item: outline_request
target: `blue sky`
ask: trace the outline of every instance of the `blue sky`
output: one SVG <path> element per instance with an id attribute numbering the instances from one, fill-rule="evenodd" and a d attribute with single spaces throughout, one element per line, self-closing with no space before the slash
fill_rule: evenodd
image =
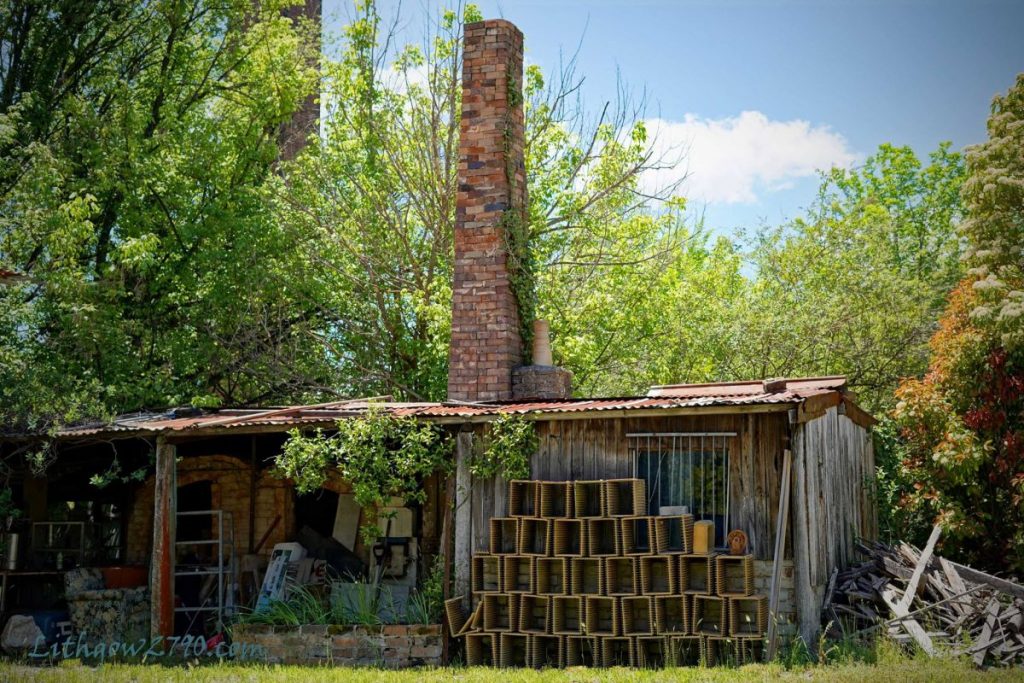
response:
<path id="1" fill-rule="evenodd" d="M 650 103 L 648 112 L 664 144 L 689 148 L 685 169 L 690 175 L 684 188 L 693 208 L 704 208 L 709 227 L 723 233 L 792 218 L 812 199 L 817 183 L 815 168 L 855 164 L 884 142 L 910 145 L 922 156 L 947 139 L 957 148 L 983 140 L 991 96 L 1007 89 L 1024 66 L 1024 1 L 1007 0 L 771 1 L 482 0 L 476 3 L 486 17 L 503 17 L 516 23 L 525 33 L 527 60 L 552 71 L 562 55 L 578 51 L 578 72 L 586 77 L 582 94 L 591 108 L 615 96 L 617 73 L 635 91 L 646 89 Z M 402 23 L 410 40 L 443 3 L 409 0 L 401 4 Z M 324 0 L 324 13 L 329 27 L 351 10 L 347 0 Z M 390 17 L 399 2 L 379 0 L 381 13 Z"/>

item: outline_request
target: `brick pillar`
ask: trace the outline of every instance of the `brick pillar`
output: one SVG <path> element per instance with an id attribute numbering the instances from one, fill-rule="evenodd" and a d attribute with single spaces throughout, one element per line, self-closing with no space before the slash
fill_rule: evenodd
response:
<path id="1" fill-rule="evenodd" d="M 465 25 L 463 68 L 463 88 L 457 208 L 454 241 L 455 256 L 448 398 L 453 400 L 482 401 L 509 399 L 512 395 L 512 370 L 523 360 L 518 310 L 509 274 L 505 230 L 509 220 L 525 221 L 524 115 L 521 96 L 523 35 L 512 23 L 502 20 L 489 20 Z"/>
<path id="2" fill-rule="evenodd" d="M 308 94 L 299 107 L 292 115 L 290 119 L 281 125 L 278 133 L 279 159 L 285 161 L 293 160 L 306 146 L 308 137 L 318 130 L 320 109 L 319 92 Z M 315 49 L 319 54 L 321 43 L 319 33 L 322 20 L 322 0 L 299 0 L 294 4 L 283 9 L 281 14 L 297 23 L 303 19 L 309 20 L 316 28 L 317 34 L 312 37 L 316 45 Z M 317 60 L 316 67 L 319 72 L 319 60 Z"/>

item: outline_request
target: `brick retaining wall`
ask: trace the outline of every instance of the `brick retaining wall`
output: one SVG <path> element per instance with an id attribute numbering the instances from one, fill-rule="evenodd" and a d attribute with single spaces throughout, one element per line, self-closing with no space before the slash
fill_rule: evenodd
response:
<path id="1" fill-rule="evenodd" d="M 778 634 L 783 637 L 795 636 L 797 632 L 797 622 L 794 576 L 794 564 L 792 560 L 783 560 L 779 597 Z M 755 560 L 754 565 L 754 593 L 770 597 L 770 587 L 773 561 Z"/>

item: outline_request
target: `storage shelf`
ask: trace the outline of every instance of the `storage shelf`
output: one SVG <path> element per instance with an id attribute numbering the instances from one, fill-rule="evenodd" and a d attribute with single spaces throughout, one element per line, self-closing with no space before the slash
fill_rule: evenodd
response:
<path id="1" fill-rule="evenodd" d="M 234 539 L 233 518 L 230 512 L 219 510 L 177 512 L 177 517 L 209 517 L 211 524 L 211 535 L 216 537 L 191 540 L 175 540 L 174 548 L 196 548 L 202 546 L 211 548 L 212 557 L 205 559 L 206 563 L 200 564 L 194 562 L 185 564 L 176 562 L 173 574 L 176 579 L 183 579 L 189 577 L 215 577 L 212 593 L 202 607 L 181 607 L 173 609 L 177 613 L 187 613 L 206 612 L 215 614 L 218 622 L 218 629 L 223 628 L 224 617 L 231 612 L 229 596 L 232 584 L 234 553 Z"/>

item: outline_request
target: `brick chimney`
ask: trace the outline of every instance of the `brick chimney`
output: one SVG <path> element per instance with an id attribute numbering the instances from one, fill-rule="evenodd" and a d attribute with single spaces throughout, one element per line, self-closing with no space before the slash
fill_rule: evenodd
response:
<path id="1" fill-rule="evenodd" d="M 464 28 L 463 88 L 458 175 L 458 191 L 454 240 L 455 257 L 453 291 L 452 329 L 447 398 L 458 401 L 488 401 L 512 399 L 512 370 L 521 364 L 523 355 L 519 315 L 508 267 L 505 236 L 506 212 L 515 212 L 517 220 L 525 220 L 526 186 L 524 155 L 524 118 L 521 91 L 523 67 L 523 35 L 514 25 L 502 19 L 470 23 Z"/>

